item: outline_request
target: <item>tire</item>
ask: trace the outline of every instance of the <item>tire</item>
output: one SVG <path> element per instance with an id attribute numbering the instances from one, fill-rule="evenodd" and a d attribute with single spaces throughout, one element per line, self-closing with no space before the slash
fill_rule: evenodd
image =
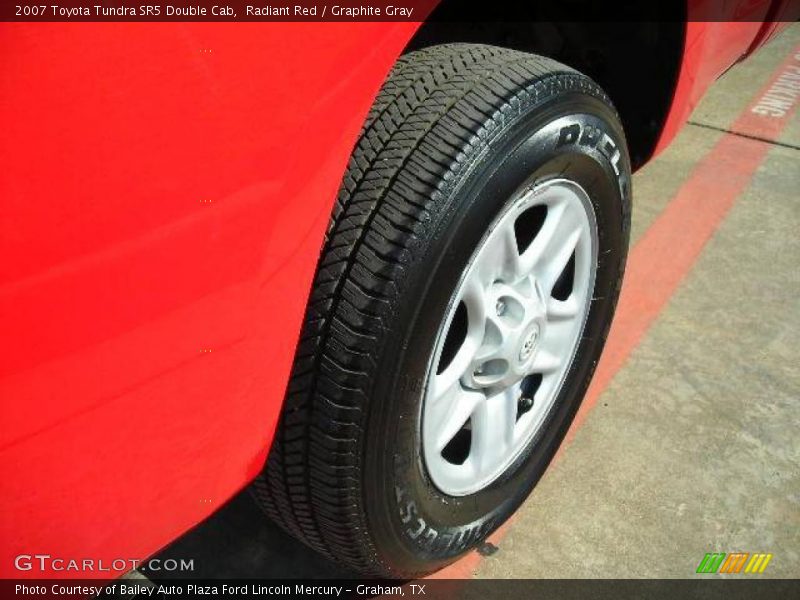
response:
<path id="1" fill-rule="evenodd" d="M 441 568 L 480 543 L 513 513 L 534 487 L 557 450 L 581 402 L 603 348 L 619 294 L 628 245 L 630 220 L 630 166 L 624 135 L 616 113 L 604 92 L 586 76 L 549 59 L 485 45 L 455 44 L 427 48 L 399 58 L 369 114 L 341 185 L 317 270 L 283 410 L 267 465 L 253 486 L 254 495 L 269 516 L 290 534 L 324 555 L 368 576 L 414 578 Z M 557 180 L 585 192 L 586 214 L 594 213 L 592 278 L 582 326 L 563 375 L 538 426 L 498 475 L 471 492 L 448 493 L 432 480 L 423 450 L 423 406 L 437 353 L 442 351 L 453 328 L 454 294 L 492 226 L 516 196 Z"/>

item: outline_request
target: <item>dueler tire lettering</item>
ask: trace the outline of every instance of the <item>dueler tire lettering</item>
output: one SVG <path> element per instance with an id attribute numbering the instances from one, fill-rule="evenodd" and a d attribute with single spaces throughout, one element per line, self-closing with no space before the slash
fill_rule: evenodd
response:
<path id="1" fill-rule="evenodd" d="M 621 153 L 613 139 L 604 131 L 599 128 L 588 125 L 582 128 L 580 123 L 574 123 L 561 127 L 556 144 L 556 148 L 569 144 L 578 144 L 586 147 L 599 149 L 609 161 L 613 168 L 617 177 L 621 175 L 620 165 Z"/>

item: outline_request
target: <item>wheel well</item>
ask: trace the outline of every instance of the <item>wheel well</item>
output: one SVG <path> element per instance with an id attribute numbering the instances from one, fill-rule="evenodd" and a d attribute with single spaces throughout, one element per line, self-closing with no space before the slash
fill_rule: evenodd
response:
<path id="1" fill-rule="evenodd" d="M 574 68 L 591 77 L 606 91 L 619 112 L 627 138 L 634 170 L 645 163 L 652 154 L 669 111 L 682 58 L 685 27 L 683 20 L 672 17 L 668 20 L 644 22 L 596 22 L 570 23 L 539 21 L 532 18 L 505 21 L 489 19 L 485 21 L 465 18 L 464 5 L 457 0 L 443 0 L 410 41 L 404 53 L 437 44 L 457 42 L 490 44 L 547 56 Z M 505 0 L 494 0 L 496 14 L 503 15 Z"/>

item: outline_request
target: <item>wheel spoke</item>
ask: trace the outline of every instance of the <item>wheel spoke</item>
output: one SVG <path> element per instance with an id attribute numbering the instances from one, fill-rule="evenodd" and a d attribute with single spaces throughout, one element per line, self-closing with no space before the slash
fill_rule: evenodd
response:
<path id="1" fill-rule="evenodd" d="M 464 341 L 448 366 L 442 373 L 435 376 L 431 392 L 434 399 L 449 391 L 454 384 L 462 377 L 473 364 L 476 353 L 481 348 L 485 330 L 486 312 L 484 291 L 478 280 L 470 280 L 465 287 L 462 296 L 458 301 L 463 301 L 467 309 L 467 331 Z"/>
<path id="2" fill-rule="evenodd" d="M 486 471 L 503 458 L 508 448 L 512 445 L 514 436 L 514 427 L 516 423 L 517 403 L 515 388 L 510 388 L 489 398 L 477 406 L 473 414 L 472 425 L 472 450 L 471 459 L 479 471 Z"/>
<path id="3" fill-rule="evenodd" d="M 534 359 L 531 369 L 531 373 L 550 373 L 558 370 L 561 365 L 560 359 L 554 354 L 543 349 L 539 351 Z"/>
<path id="4" fill-rule="evenodd" d="M 579 315 L 582 307 L 577 296 L 573 295 L 566 300 L 562 301 L 552 298 L 547 299 L 547 314 L 548 320 L 554 321 L 563 320 L 569 320 L 574 318 Z"/>
<path id="5" fill-rule="evenodd" d="M 468 317 L 468 329 L 467 338 L 476 337 L 479 343 L 482 339 L 487 310 L 484 286 L 478 278 L 470 278 L 466 283 L 461 299 L 467 307 Z"/>
<path id="6" fill-rule="evenodd" d="M 490 283 L 497 279 L 504 279 L 510 281 L 514 281 L 522 277 L 519 251 L 518 251 L 513 219 L 509 218 L 498 224 L 495 230 L 488 237 L 484 251 L 481 255 L 480 263 L 476 265 L 480 279 Z"/>
<path id="7" fill-rule="evenodd" d="M 520 260 L 513 220 L 509 219 L 508 223 L 504 227 L 499 242 L 502 246 L 502 259 L 503 273 L 509 281 L 514 281 L 522 277 Z"/>
<path id="8" fill-rule="evenodd" d="M 574 320 L 551 321 L 549 325 L 545 336 L 542 341 L 542 349 L 551 351 L 560 355 L 563 354 L 564 348 L 571 347 L 575 336 L 578 323 Z"/>
<path id="9" fill-rule="evenodd" d="M 521 268 L 525 271 L 532 272 L 541 285 L 546 297 L 550 296 L 554 285 L 566 266 L 579 241 L 582 231 L 581 214 L 566 202 L 560 202 L 549 208 L 547 217 L 541 230 L 529 248 L 521 258 Z"/>
<path id="10" fill-rule="evenodd" d="M 458 381 L 449 391 L 445 393 L 431 405 L 430 409 L 426 414 L 425 430 L 430 433 L 436 451 L 440 453 L 464 425 L 471 416 L 480 402 L 485 400 L 484 394 L 480 391 L 464 389 Z"/>

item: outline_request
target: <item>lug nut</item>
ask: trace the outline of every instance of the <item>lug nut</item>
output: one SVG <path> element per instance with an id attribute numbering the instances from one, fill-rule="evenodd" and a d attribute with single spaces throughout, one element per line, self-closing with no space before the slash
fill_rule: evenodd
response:
<path id="1" fill-rule="evenodd" d="M 520 412 L 525 412 L 531 409 L 534 403 L 533 398 L 528 396 L 523 395 L 519 397 L 518 404 L 518 408 Z"/>
<path id="2" fill-rule="evenodd" d="M 506 310 L 506 304 L 503 300 L 498 300 L 496 304 L 496 312 L 497 316 L 501 316 L 505 314 Z"/>

